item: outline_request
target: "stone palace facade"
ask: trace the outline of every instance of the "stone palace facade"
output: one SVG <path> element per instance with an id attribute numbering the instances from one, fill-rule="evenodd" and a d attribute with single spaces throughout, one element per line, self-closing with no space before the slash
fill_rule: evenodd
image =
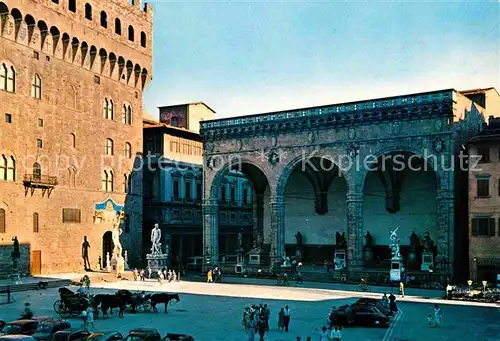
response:
<path id="1" fill-rule="evenodd" d="M 434 252 L 437 272 L 451 276 L 461 256 L 455 245 L 467 243 L 467 223 L 460 229 L 460 213 L 456 209 L 456 201 L 462 200 L 455 192 L 458 170 L 454 170 L 461 148 L 461 144 L 482 129 L 487 110 L 457 90 L 437 91 L 317 107 L 222 119 L 201 122 L 201 131 L 204 141 L 203 247 L 206 257 L 213 259 L 218 258 L 219 215 L 218 192 L 225 175 L 232 168 L 245 174 L 252 186 L 254 201 L 254 246 L 269 250 L 271 264 L 280 264 L 284 255 L 291 256 L 290 247 L 295 245 L 295 234 L 299 230 L 304 237 L 304 246 L 313 245 L 309 253 L 319 252 L 323 247 L 330 257 L 337 232 L 345 234 L 347 241 L 347 261 L 349 270 L 366 267 L 363 261 L 364 236 L 370 232 L 376 245 L 387 247 L 389 243 L 389 230 L 399 225 L 402 248 L 409 243 L 409 237 L 413 230 L 421 238 L 428 231 L 435 244 Z M 375 259 L 382 262 L 386 255 L 382 254 Z M 398 156 L 405 167 L 398 168 Z"/>

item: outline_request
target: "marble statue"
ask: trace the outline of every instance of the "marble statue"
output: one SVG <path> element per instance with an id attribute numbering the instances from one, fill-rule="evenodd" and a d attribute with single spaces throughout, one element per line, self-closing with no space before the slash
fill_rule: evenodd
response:
<path id="1" fill-rule="evenodd" d="M 87 236 L 84 236 L 84 239 L 82 245 L 82 258 L 84 262 L 84 270 L 92 269 L 91 268 L 90 262 L 89 260 L 88 251 L 90 247 L 90 245 L 88 241 Z"/>
<path id="2" fill-rule="evenodd" d="M 238 240 L 238 247 L 241 248 L 243 247 L 243 235 L 240 231 L 237 236 Z"/>
<path id="3" fill-rule="evenodd" d="M 108 251 L 106 254 L 106 270 L 109 271 L 110 271 L 111 265 L 110 253 Z"/>
<path id="4" fill-rule="evenodd" d="M 400 239 L 398 235 L 397 236 L 397 232 L 399 229 L 399 225 L 396 229 L 390 232 L 390 239 L 392 242 L 392 244 L 390 245 L 392 252 L 392 257 L 395 258 L 399 258 L 401 257 L 400 250 Z"/>
<path id="5" fill-rule="evenodd" d="M 424 238 L 423 243 L 425 251 L 430 252 L 434 251 L 433 250 L 434 243 L 432 240 L 428 231 L 427 230 L 424 234 Z"/>
<path id="6" fill-rule="evenodd" d="M 13 250 L 11 254 L 11 255 L 13 262 L 13 268 L 16 269 L 17 269 L 17 264 L 20 257 L 19 240 L 18 242 L 17 236 L 15 236 L 12 238 L 13 244 Z"/>
<path id="7" fill-rule="evenodd" d="M 152 254 L 160 254 L 162 253 L 161 248 L 161 231 L 159 227 L 159 224 L 155 223 L 154 228 L 151 233 L 151 238 L 152 246 L 151 250 Z"/>
<path id="8" fill-rule="evenodd" d="M 303 238 L 301 233 L 299 229 L 299 232 L 298 230 L 295 236 L 296 240 L 296 245 L 298 246 L 302 246 L 303 242 Z"/>
<path id="9" fill-rule="evenodd" d="M 118 258 L 122 258 L 122 246 L 120 240 L 120 235 L 122 234 L 122 230 L 120 227 L 121 220 L 119 216 L 117 216 L 115 220 L 115 221 L 112 232 L 112 239 L 114 247 L 113 251 L 113 255 Z"/>
<path id="10" fill-rule="evenodd" d="M 373 244 L 373 239 L 369 231 L 368 231 L 365 237 L 366 241 L 365 247 L 366 246 L 367 248 L 371 248 Z"/>
<path id="11" fill-rule="evenodd" d="M 411 250 L 415 250 L 420 244 L 419 238 L 418 237 L 415 232 L 416 231 L 413 231 L 410 237 L 410 248 Z"/>

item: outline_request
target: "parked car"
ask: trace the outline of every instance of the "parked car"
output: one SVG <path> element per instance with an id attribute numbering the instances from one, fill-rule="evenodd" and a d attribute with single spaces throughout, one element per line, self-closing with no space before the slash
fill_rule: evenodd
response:
<path id="1" fill-rule="evenodd" d="M 33 338 L 37 341 L 52 341 L 54 334 L 59 331 L 69 329 L 71 328 L 71 324 L 65 320 L 57 319 L 45 319 L 40 321 L 34 334 L 32 334 Z"/>
<path id="2" fill-rule="evenodd" d="M 32 336 L 17 334 L 11 334 L 13 335 L 8 335 L 0 336 L 0 341 L 35 341 L 33 337 Z"/>
<path id="3" fill-rule="evenodd" d="M 90 341 L 115 341 L 122 340 L 124 339 L 121 333 L 120 333 L 116 331 L 101 331 L 97 332 L 94 332 L 90 334 L 90 336 L 85 340 Z"/>
<path id="4" fill-rule="evenodd" d="M 333 312 L 332 316 L 332 320 L 333 324 L 362 326 L 389 327 L 390 323 L 390 318 L 384 314 L 374 306 L 366 305 L 345 305 L 338 308 Z"/>
<path id="5" fill-rule="evenodd" d="M 193 337 L 188 335 L 182 334 L 169 333 L 164 337 L 162 338 L 157 329 L 152 329 L 140 328 L 138 329 L 131 330 L 125 339 L 125 341 L 195 341 Z"/>
<path id="6" fill-rule="evenodd" d="M 80 329 L 70 328 L 72 329 L 68 329 L 56 332 L 53 337 L 52 341 L 77 341 L 86 340 L 91 334 L 88 330 L 84 329 Z"/>
<path id="7" fill-rule="evenodd" d="M 387 307 L 382 304 L 381 300 L 373 298 L 361 298 L 352 305 L 367 305 L 376 307 L 381 312 L 385 315 L 389 317 L 393 316 L 394 312 L 387 306 Z"/>
<path id="8" fill-rule="evenodd" d="M 21 319 L 19 320 L 13 321 L 6 324 L 2 329 L 0 335 L 15 335 L 13 334 L 20 335 L 31 335 L 36 332 L 37 327 L 40 321 L 32 319 Z"/>

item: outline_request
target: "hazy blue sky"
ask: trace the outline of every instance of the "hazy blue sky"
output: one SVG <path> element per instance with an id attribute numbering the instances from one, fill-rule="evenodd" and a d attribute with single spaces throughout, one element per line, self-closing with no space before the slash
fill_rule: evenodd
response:
<path id="1" fill-rule="evenodd" d="M 157 106 L 197 101 L 203 101 L 216 110 L 219 117 L 224 117 L 364 99 L 447 88 L 464 89 L 495 86 L 500 90 L 500 5 L 498 1 L 440 2 L 382 2 L 286 1 L 281 2 L 201 1 L 177 1 L 158 0 L 150 1 L 154 8 L 154 78 L 145 94 L 145 110 L 153 115 L 157 115 Z"/>

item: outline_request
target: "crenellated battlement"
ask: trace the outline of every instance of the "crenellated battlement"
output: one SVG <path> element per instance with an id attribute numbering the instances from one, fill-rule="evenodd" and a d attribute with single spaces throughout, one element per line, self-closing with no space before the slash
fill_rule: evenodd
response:
<path id="1" fill-rule="evenodd" d="M 57 3 L 50 0 L 42 0 L 38 3 L 28 0 L 0 0 L 0 36 L 64 61 L 142 90 L 151 78 L 152 58 L 152 9 L 147 5 L 148 13 L 141 11 L 139 1 L 132 5 L 126 0 L 112 0 L 105 3 L 95 0 L 61 0 Z"/>

